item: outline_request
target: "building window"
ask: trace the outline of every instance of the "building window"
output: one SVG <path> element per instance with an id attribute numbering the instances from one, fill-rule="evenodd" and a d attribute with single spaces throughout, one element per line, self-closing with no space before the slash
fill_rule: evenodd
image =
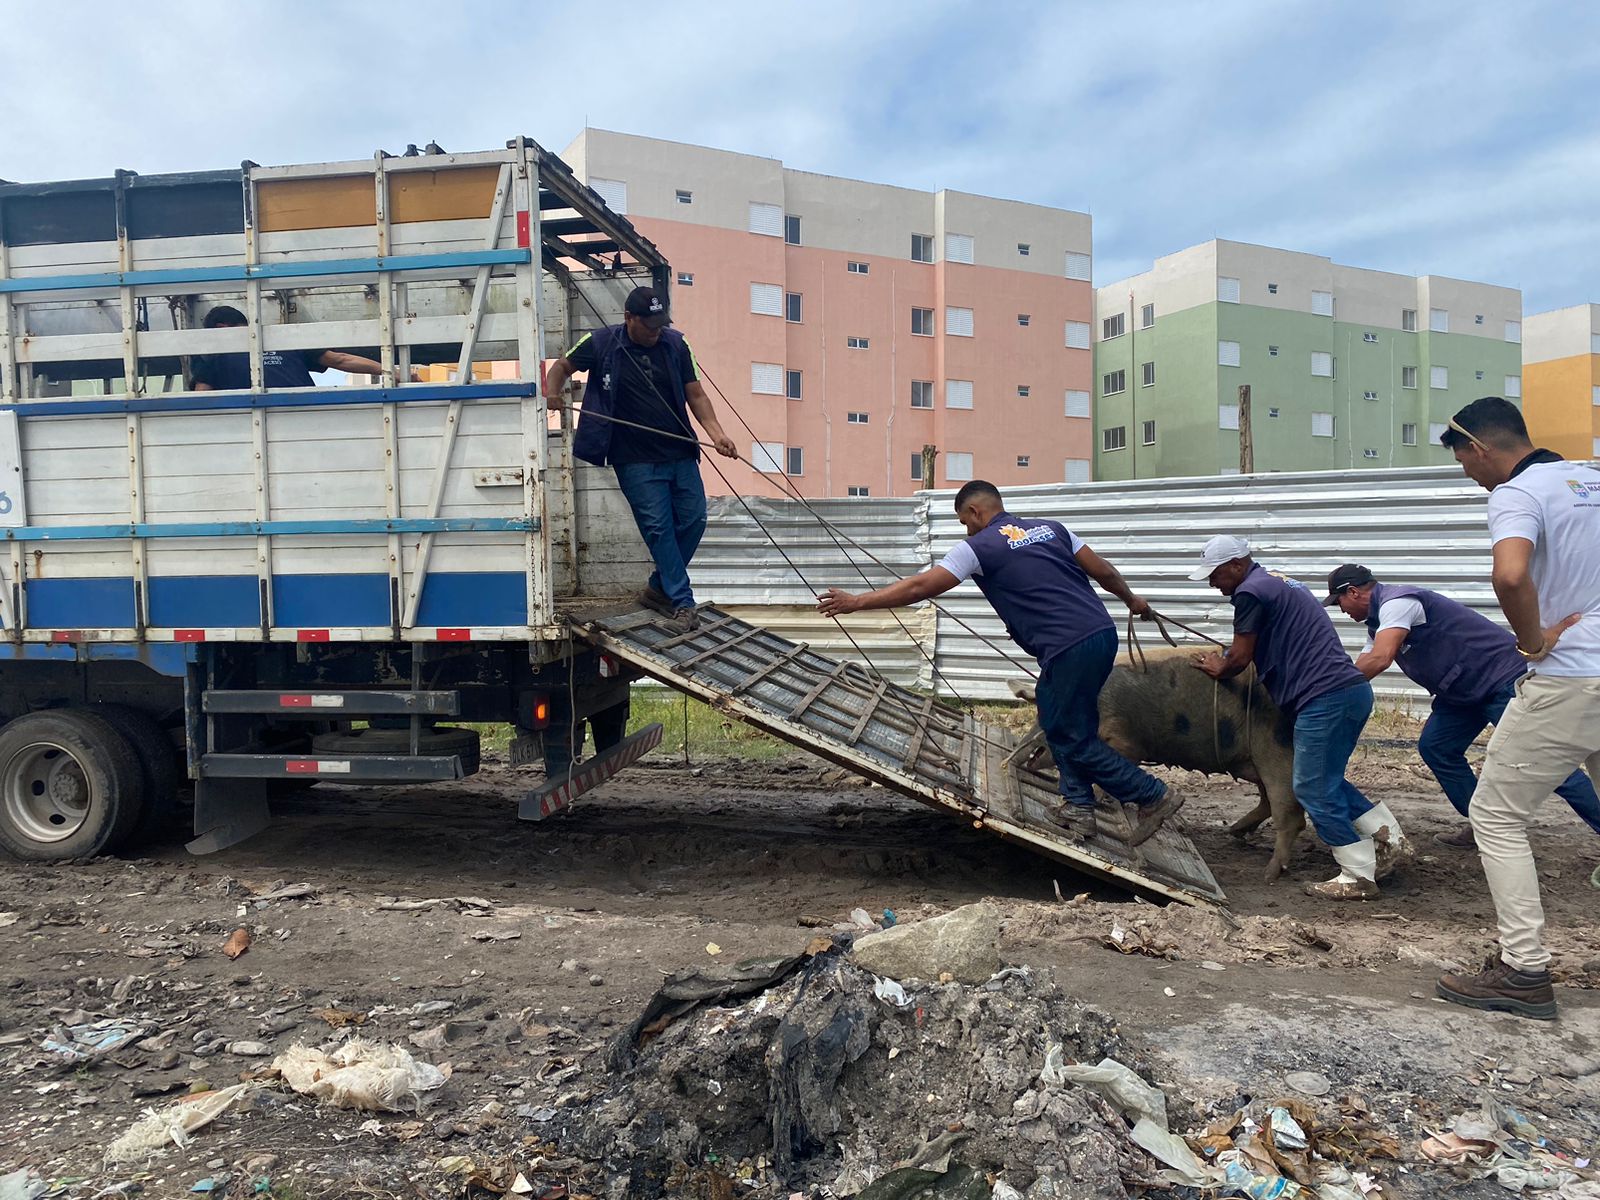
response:
<path id="1" fill-rule="evenodd" d="M 934 385 L 932 381 L 918 380 L 912 380 L 911 407 L 915 409 L 930 409 L 934 408 L 933 395 Z"/>
<path id="2" fill-rule="evenodd" d="M 677 202 L 681 204 L 691 204 L 693 199 L 692 192 L 688 190 L 678 189 L 675 193 Z"/>
<path id="3" fill-rule="evenodd" d="M 1503 394 L 1504 398 L 1520 398 L 1522 394 L 1522 380 L 1520 375 L 1506 375 L 1504 379 Z"/>
<path id="4" fill-rule="evenodd" d="M 1600 407 L 1600 386 L 1594 386 L 1592 389 L 1592 405 L 1595 407 Z"/>
<path id="5" fill-rule="evenodd" d="M 1141 364 L 1141 385 L 1145 387 L 1149 387 L 1154 385 L 1156 381 L 1156 366 L 1154 361 L 1149 361 Z"/>
<path id="6" fill-rule="evenodd" d="M 1311 295 L 1311 313 L 1315 315 L 1332 317 L 1334 313 L 1334 297 L 1331 292 L 1313 291 Z"/>
<path id="7" fill-rule="evenodd" d="M 627 215 L 627 186 L 625 181 L 599 178 L 591 178 L 588 185 L 601 199 L 609 209 L 618 214 Z"/>
<path id="8" fill-rule="evenodd" d="M 1431 447 L 1441 445 L 1441 439 L 1444 433 L 1448 428 L 1448 423 L 1431 423 L 1429 426 L 1428 443 Z"/>
<path id="9" fill-rule="evenodd" d="M 948 452 L 945 456 L 947 482 L 964 482 L 973 478 L 973 455 L 969 452 Z"/>
<path id="10" fill-rule="evenodd" d="M 1417 332 L 1417 310 L 1413 309 L 1402 309 L 1402 331 L 1407 332 Z"/>
<path id="11" fill-rule="evenodd" d="M 1219 302 L 1240 303 L 1240 280 L 1236 278 L 1219 276 L 1217 280 L 1217 298 Z"/>
<path id="12" fill-rule="evenodd" d="M 1019 468 L 1026 468 L 1030 467 L 1030 456 L 1026 455 L 1019 455 L 1016 459 L 1016 466 Z"/>
<path id="13" fill-rule="evenodd" d="M 1403 446 L 1410 447 L 1415 447 L 1417 444 L 1417 425 L 1414 423 L 1403 423 L 1401 431 L 1401 441 Z"/>
<path id="14" fill-rule="evenodd" d="M 1125 331 L 1125 319 L 1124 314 L 1118 313 L 1102 320 L 1102 340 L 1111 340 L 1121 336 Z"/>
<path id="15" fill-rule="evenodd" d="M 1430 332 L 1447 333 L 1449 328 L 1448 311 L 1444 309 L 1430 308 Z"/>
<path id="16" fill-rule="evenodd" d="M 911 234 L 911 259 L 916 262 L 933 263 L 933 239 L 931 235 Z"/>
<path id="17" fill-rule="evenodd" d="M 676 276 L 676 281 L 679 286 L 689 287 L 693 286 L 694 280 L 693 274 L 688 272 L 678 272 Z"/>
<path id="18" fill-rule="evenodd" d="M 969 410 L 973 408 L 974 396 L 974 386 L 972 381 L 968 380 L 946 379 L 946 405 L 947 409 Z"/>
<path id="19" fill-rule="evenodd" d="M 1146 329 L 1151 328 L 1155 325 L 1155 307 L 1153 303 L 1151 304 L 1146 304 L 1141 307 L 1141 327 Z"/>
<path id="20" fill-rule="evenodd" d="M 1086 322 L 1067 321 L 1065 325 L 1065 344 L 1067 348 L 1090 349 L 1090 325 Z"/>
<path id="21" fill-rule="evenodd" d="M 1378 392 L 1374 390 L 1367 390 L 1362 393 L 1365 401 L 1376 401 L 1380 398 Z"/>
<path id="22" fill-rule="evenodd" d="M 1157 424 L 1154 419 L 1142 421 L 1142 444 L 1145 446 L 1154 446 L 1156 443 L 1156 434 Z"/>
<path id="23" fill-rule="evenodd" d="M 748 232 L 763 236 L 782 237 L 784 226 L 784 216 L 781 206 L 753 201 L 748 203 Z"/>
<path id="24" fill-rule="evenodd" d="M 1017 315 L 1017 324 L 1022 327 L 1028 327 L 1031 323 L 1031 314 L 1022 313 Z"/>
<path id="25" fill-rule="evenodd" d="M 870 339 L 866 337 L 856 336 L 847 336 L 847 348 L 858 350 L 865 350 L 870 348 Z"/>
<path id="26" fill-rule="evenodd" d="M 945 258 L 947 262 L 969 264 L 974 262 L 974 241 L 971 235 L 955 233 L 947 233 L 945 237 Z"/>
<path id="27" fill-rule="evenodd" d="M 1279 357 L 1279 347 L 1276 345 L 1269 345 L 1268 348 L 1269 357 Z"/>
<path id="28" fill-rule="evenodd" d="M 1431 366 L 1430 371 L 1430 388 L 1437 390 L 1447 389 L 1449 385 L 1448 376 L 1448 368 L 1444 366 Z"/>
<path id="29" fill-rule="evenodd" d="M 1600 333 L 1591 333 L 1591 354 L 1600 354 Z"/>
<path id="30" fill-rule="evenodd" d="M 1367 459 L 1377 459 L 1379 456 L 1379 451 L 1375 448 L 1365 448 L 1363 451 L 1363 457 Z"/>
<path id="31" fill-rule="evenodd" d="M 1505 321 L 1504 326 L 1504 340 L 1509 343 L 1520 343 L 1522 339 L 1521 321 Z"/>
<path id="32" fill-rule="evenodd" d="M 1028 385 L 1018 385 L 1016 391 L 1018 396 L 1025 398 L 1031 396 L 1031 387 Z"/>
<path id="33" fill-rule="evenodd" d="M 1067 390 L 1065 394 L 1064 415 L 1068 418 L 1079 418 L 1086 419 L 1091 417 L 1092 413 L 1090 392 L 1082 390 Z"/>
<path id="34" fill-rule="evenodd" d="M 803 298 L 801 293 L 785 293 L 785 318 L 788 323 L 802 323 L 803 317 Z"/>
<path id="35" fill-rule="evenodd" d="M 1418 385 L 1417 378 L 1418 367 L 1414 366 L 1403 366 L 1401 370 L 1402 372 L 1402 388 L 1407 389 L 1416 389 Z"/>
<path id="36" fill-rule="evenodd" d="M 1484 316 L 1481 314 L 1475 314 L 1474 321 L 1475 326 L 1482 326 L 1484 323 Z"/>
<path id="37" fill-rule="evenodd" d="M 1316 377 L 1333 378 L 1335 372 L 1333 355 L 1323 352 L 1311 352 L 1311 374 Z"/>
<path id="38" fill-rule="evenodd" d="M 1066 278 L 1074 280 L 1087 281 L 1091 280 L 1091 269 L 1092 263 L 1090 254 L 1072 252 L 1067 252 L 1065 256 L 1064 273 Z"/>
<path id="39" fill-rule="evenodd" d="M 847 273 L 851 273 L 861 275 L 866 275 L 870 273 L 870 263 L 863 261 L 857 261 L 851 260 L 847 262 Z"/>
<path id="40" fill-rule="evenodd" d="M 804 452 L 802 448 L 790 447 L 787 450 L 787 474 L 791 476 L 804 476 Z"/>
<path id="41" fill-rule="evenodd" d="M 753 442 L 750 457 L 751 463 L 759 472 L 769 474 L 782 474 L 785 457 L 783 442 Z"/>
<path id="42" fill-rule="evenodd" d="M 1311 433 L 1313 437 L 1332 438 L 1336 436 L 1336 418 L 1334 414 L 1325 412 L 1312 412 L 1311 417 Z"/>
<path id="43" fill-rule="evenodd" d="M 1102 394 L 1107 396 L 1122 393 L 1125 389 L 1125 371 L 1119 370 L 1103 375 L 1103 381 Z"/>
<path id="44" fill-rule="evenodd" d="M 1277 407 L 1269 407 L 1267 415 L 1272 419 L 1278 419 L 1281 415 L 1281 410 Z"/>
<path id="45" fill-rule="evenodd" d="M 1484 372 L 1481 370 L 1475 370 L 1475 381 L 1482 381 L 1484 378 Z"/>
<path id="46" fill-rule="evenodd" d="M 1018 242 L 1017 245 L 1017 251 L 1020 256 L 1030 256 L 1031 252 L 1030 244 Z"/>
<path id="47" fill-rule="evenodd" d="M 1071 484 L 1090 482 L 1091 474 L 1091 461 L 1087 459 L 1066 459 L 1064 463 L 1064 482 Z"/>
<path id="48" fill-rule="evenodd" d="M 870 497 L 870 488 L 863 485 L 852 485 L 847 488 L 847 496 L 852 497 Z"/>
<path id="49" fill-rule="evenodd" d="M 910 476 L 914 481 L 921 482 L 923 478 L 923 456 L 919 453 L 913 453 L 911 456 L 911 467 Z"/>
<path id="50" fill-rule="evenodd" d="M 911 331 L 913 335 L 930 337 L 934 336 L 934 309 L 914 308 L 911 311 Z"/>
<path id="51" fill-rule="evenodd" d="M 801 242 L 801 219 L 798 215 L 786 214 L 784 220 L 784 237 L 787 244 L 799 246 Z"/>
<path id="52" fill-rule="evenodd" d="M 870 415 L 866 412 L 857 412 L 853 411 L 847 413 L 847 423 L 852 424 L 864 425 L 869 423 Z"/>
<path id="53" fill-rule="evenodd" d="M 1104 429 L 1102 433 L 1102 451 L 1108 453 L 1122 450 L 1126 448 L 1126 426 L 1117 426 Z"/>
<path id="54" fill-rule="evenodd" d="M 784 292 L 780 285 L 753 282 L 750 286 L 750 310 L 752 314 L 760 315 L 781 316 L 784 311 Z"/>
<path id="55" fill-rule="evenodd" d="M 970 337 L 974 336 L 973 310 L 969 308 L 946 306 L 946 333 L 949 336 Z"/>
<path id="56" fill-rule="evenodd" d="M 783 395 L 784 369 L 782 364 L 751 362 L 751 380 L 750 389 L 753 394 L 764 395 Z"/>
<path id="57" fill-rule="evenodd" d="M 1368 344 L 1377 344 L 1379 339 L 1375 332 L 1368 331 L 1363 333 L 1363 341 Z"/>
<path id="58" fill-rule="evenodd" d="M 1275 282 L 1269 282 L 1267 286 L 1268 293 L 1272 295 L 1278 294 L 1278 284 Z"/>
<path id="59" fill-rule="evenodd" d="M 1240 366 L 1240 342 L 1223 340 L 1218 342 L 1217 365 L 1236 367 Z"/>
<path id="60" fill-rule="evenodd" d="M 803 372 L 799 370 L 785 370 L 785 394 L 787 399 L 798 400 L 803 399 Z"/>
<path id="61" fill-rule="evenodd" d="M 1600 459 L 1600 437 L 1594 437 L 1592 440 L 1592 454 L 1596 459 Z"/>
<path id="62" fill-rule="evenodd" d="M 1218 404 L 1218 429 L 1223 430 L 1238 430 L 1240 426 L 1240 410 L 1238 404 Z"/>

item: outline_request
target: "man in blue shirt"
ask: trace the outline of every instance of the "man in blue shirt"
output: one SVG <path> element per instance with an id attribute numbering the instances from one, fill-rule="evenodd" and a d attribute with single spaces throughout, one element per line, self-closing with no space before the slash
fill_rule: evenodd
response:
<path id="1" fill-rule="evenodd" d="M 1234 635 L 1227 652 L 1203 655 L 1195 665 L 1216 680 L 1237 676 L 1253 663 L 1268 694 L 1293 722 L 1293 787 L 1297 799 L 1342 870 L 1334 879 L 1306 886 L 1308 894 L 1329 899 L 1368 899 L 1378 895 L 1378 847 L 1374 835 L 1387 829 L 1386 846 L 1399 855 L 1410 854 L 1399 824 L 1385 804 L 1372 804 L 1345 776 L 1346 766 L 1373 708 L 1373 691 L 1366 677 L 1353 665 L 1322 605 L 1302 583 L 1266 570 L 1253 560 L 1248 540 L 1221 534 L 1207 541 L 1201 565 L 1189 578 L 1206 581 L 1234 602 Z"/>
<path id="2" fill-rule="evenodd" d="M 1042 669 L 1035 688 L 1038 719 L 1058 770 L 1062 802 L 1054 816 L 1061 826 L 1086 837 L 1096 833 L 1094 784 L 1117 802 L 1135 805 L 1139 817 L 1130 840 L 1135 846 L 1150 838 L 1185 802 L 1181 794 L 1112 750 L 1099 736 L 1098 696 L 1114 664 L 1118 644 L 1115 625 L 1090 583 L 1091 577 L 1138 616 L 1149 617 L 1150 604 L 1132 592 L 1119 572 L 1061 524 L 1053 521 L 1016 517 L 1005 510 L 999 489 L 984 480 L 965 483 L 955 498 L 955 512 L 969 536 L 932 569 L 861 595 L 830 588 L 819 600 L 819 612 L 830 617 L 865 609 L 895 608 L 943 594 L 969 578 L 975 582 L 1001 618 L 1011 639 L 1038 661 Z"/>
<path id="3" fill-rule="evenodd" d="M 589 373 L 572 451 L 577 458 L 598 466 L 611 465 L 656 567 L 639 598 L 643 606 L 667 615 L 684 631 L 695 628 L 698 620 L 687 567 L 706 529 L 706 497 L 699 466 L 699 443 L 688 417 L 691 411 L 722 457 L 737 457 L 736 446 L 724 431 L 699 377 L 693 354 L 684 336 L 671 328 L 667 305 L 650 287 L 634 288 L 625 302 L 624 325 L 601 328 L 580 338 L 546 373 L 547 407 L 559 409 L 567 381 L 576 371 Z"/>
<path id="4" fill-rule="evenodd" d="M 262 350 L 263 385 L 267 390 L 316 387 L 310 373 L 331 370 L 377 377 L 383 374 L 382 366 L 374 360 L 340 351 L 322 351 Z M 247 390 L 251 387 L 249 355 L 235 352 L 216 355 L 197 356 L 190 361 L 194 390 Z M 208 311 L 201 324 L 207 329 L 246 327 L 247 321 L 242 311 L 227 305 L 217 305 Z"/>

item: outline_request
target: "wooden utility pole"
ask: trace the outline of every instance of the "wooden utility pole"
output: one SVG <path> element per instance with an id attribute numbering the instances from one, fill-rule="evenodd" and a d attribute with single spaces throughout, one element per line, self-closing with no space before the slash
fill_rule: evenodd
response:
<path id="1" fill-rule="evenodd" d="M 930 490 L 936 487 L 936 474 L 935 469 L 936 461 L 939 452 L 933 444 L 925 444 L 922 450 L 921 485 L 923 489 Z"/>
<path id="2" fill-rule="evenodd" d="M 1239 467 L 1241 474 L 1250 474 L 1254 472 L 1254 460 L 1251 415 L 1251 385 L 1239 385 L 1238 415 L 1239 419 Z"/>

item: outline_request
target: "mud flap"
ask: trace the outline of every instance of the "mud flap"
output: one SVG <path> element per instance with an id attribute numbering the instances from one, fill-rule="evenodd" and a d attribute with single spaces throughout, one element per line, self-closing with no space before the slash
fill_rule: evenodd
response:
<path id="1" fill-rule="evenodd" d="M 194 827 L 197 836 L 186 845 L 188 852 L 197 855 L 213 853 L 242 842 L 265 828 L 271 819 L 267 796 L 267 780 L 259 778 L 202 779 L 195 782 Z"/>
<path id="2" fill-rule="evenodd" d="M 598 786 L 638 760 L 658 746 L 663 735 L 663 726 L 658 723 L 645 727 L 608 750 L 574 766 L 570 771 L 561 774 L 528 791 L 519 805 L 518 818 L 527 821 L 540 821 L 567 809 L 574 799 Z"/>

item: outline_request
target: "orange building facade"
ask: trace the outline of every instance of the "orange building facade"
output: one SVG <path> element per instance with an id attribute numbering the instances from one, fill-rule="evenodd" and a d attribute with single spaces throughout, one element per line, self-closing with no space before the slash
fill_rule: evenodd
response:
<path id="1" fill-rule="evenodd" d="M 1523 410 L 1532 440 L 1573 460 L 1600 459 L 1600 305 L 1585 304 L 1528 316 L 1524 323 Z"/>
<path id="2" fill-rule="evenodd" d="M 1003 486 L 1088 480 L 1092 456 L 1091 221 L 1087 214 L 948 191 L 923 192 L 789 170 L 776 160 L 588 129 L 563 154 L 578 175 L 660 247 L 675 269 L 671 301 L 675 325 L 689 340 L 726 431 L 761 471 L 723 459 L 705 466 L 707 492 L 776 496 L 786 483 L 807 496 L 907 496 L 922 486 L 921 457 L 925 444 L 937 448 L 936 487 L 983 477 Z"/>

